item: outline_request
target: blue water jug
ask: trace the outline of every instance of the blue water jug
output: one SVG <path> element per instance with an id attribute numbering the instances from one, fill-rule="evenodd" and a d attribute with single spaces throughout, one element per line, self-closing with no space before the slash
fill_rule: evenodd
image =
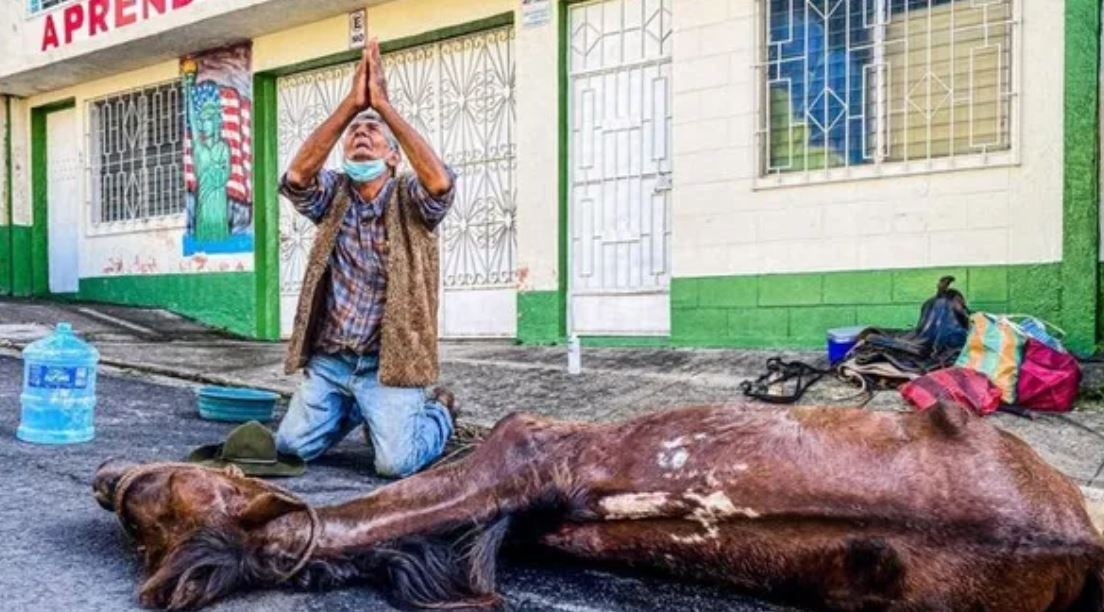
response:
<path id="1" fill-rule="evenodd" d="M 27 346 L 22 353 L 24 364 L 24 381 L 21 399 L 21 420 L 16 436 L 23 441 L 47 444 L 63 444 L 90 441 L 94 436 L 93 415 L 96 402 L 95 393 L 96 372 L 99 355 L 97 350 L 74 335 L 70 323 L 60 322 L 54 333 Z"/>

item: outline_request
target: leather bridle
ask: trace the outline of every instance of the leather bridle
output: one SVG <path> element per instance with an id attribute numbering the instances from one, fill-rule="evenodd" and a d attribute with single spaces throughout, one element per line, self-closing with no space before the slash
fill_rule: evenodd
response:
<path id="1" fill-rule="evenodd" d="M 143 476 L 165 469 L 178 469 L 183 468 L 204 470 L 222 473 L 219 469 L 187 463 L 175 462 L 159 462 L 134 467 L 123 474 L 116 486 L 114 494 L 114 510 L 129 537 L 136 538 L 136 533 L 126 515 L 125 508 L 126 497 L 132 485 Z M 281 584 L 291 579 L 308 564 L 317 547 L 320 534 L 320 520 L 314 508 L 300 497 L 283 488 L 265 481 L 257 480 L 255 482 L 264 488 L 287 498 L 304 508 L 307 513 L 310 524 L 310 534 L 307 542 L 297 556 L 298 560 L 288 571 L 279 573 L 276 584 Z"/>

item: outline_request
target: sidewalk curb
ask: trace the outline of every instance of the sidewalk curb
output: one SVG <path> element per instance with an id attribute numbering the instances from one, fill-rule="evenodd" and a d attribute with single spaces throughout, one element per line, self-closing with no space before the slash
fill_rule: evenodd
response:
<path id="1" fill-rule="evenodd" d="M 1081 485 L 1080 488 L 1086 500 L 1099 503 L 1104 504 L 1104 488 L 1088 485 Z"/>

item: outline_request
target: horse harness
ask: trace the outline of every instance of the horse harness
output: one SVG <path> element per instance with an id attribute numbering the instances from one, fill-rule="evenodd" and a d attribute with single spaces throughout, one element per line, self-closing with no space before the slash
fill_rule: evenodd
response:
<path id="1" fill-rule="evenodd" d="M 135 529 L 126 517 L 125 508 L 126 496 L 131 486 L 141 477 L 166 468 L 186 468 L 220 472 L 219 469 L 182 462 L 158 462 L 135 467 L 127 471 L 120 479 L 114 495 L 114 510 L 124 529 L 130 537 L 136 538 Z M 256 480 L 262 487 L 272 492 L 286 497 L 306 509 L 310 524 L 310 533 L 307 543 L 298 555 L 298 560 L 289 571 L 280 573 L 275 584 L 281 584 L 289 580 L 301 571 L 309 562 L 317 547 L 320 534 L 320 520 L 315 509 L 300 497 L 286 489 L 262 480 Z"/>

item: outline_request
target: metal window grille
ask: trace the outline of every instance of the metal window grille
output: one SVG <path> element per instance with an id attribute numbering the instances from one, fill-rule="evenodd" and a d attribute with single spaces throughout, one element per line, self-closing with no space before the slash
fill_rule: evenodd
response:
<path id="1" fill-rule="evenodd" d="M 1012 104 L 1015 95 L 1011 53 L 1015 28 L 1014 0 L 759 0 L 764 18 L 758 66 L 761 74 L 759 139 L 762 152 L 760 174 L 767 175 L 983 155 L 1011 149 Z"/>
<path id="2" fill-rule="evenodd" d="M 95 223 L 109 223 L 178 215 L 185 211 L 185 196 L 183 170 L 183 99 L 180 81 L 173 81 L 99 99 L 89 102 L 91 196 Z"/>
<path id="3" fill-rule="evenodd" d="M 30 15 L 33 15 L 67 3 L 73 0 L 28 0 L 28 11 Z"/>

